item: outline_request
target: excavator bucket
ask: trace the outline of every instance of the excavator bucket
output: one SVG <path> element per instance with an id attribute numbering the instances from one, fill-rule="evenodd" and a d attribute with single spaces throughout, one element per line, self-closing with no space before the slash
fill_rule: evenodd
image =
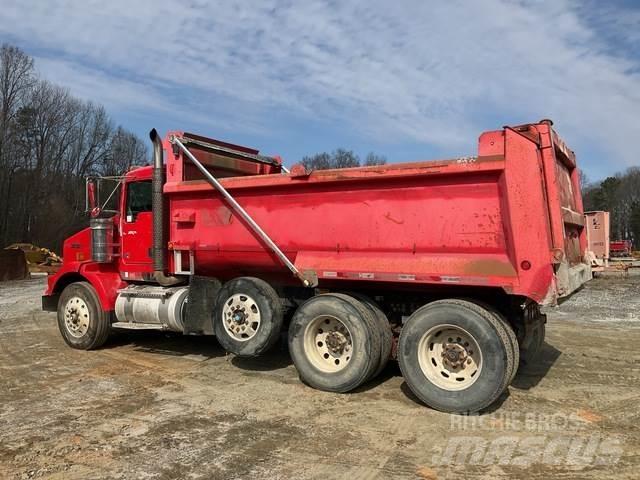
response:
<path id="1" fill-rule="evenodd" d="M 21 249 L 6 249 L 4 250 L 0 250 L 0 281 L 17 280 L 25 279 L 29 278 L 29 272 L 25 254 Z"/>

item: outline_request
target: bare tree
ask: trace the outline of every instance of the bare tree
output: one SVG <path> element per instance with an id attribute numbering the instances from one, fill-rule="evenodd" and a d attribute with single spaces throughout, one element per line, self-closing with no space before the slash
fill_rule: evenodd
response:
<path id="1" fill-rule="evenodd" d="M 329 169 L 334 168 L 331 157 L 328 153 L 324 152 L 310 156 L 304 156 L 300 163 L 304 166 L 307 171 L 316 170 Z"/>
<path id="2" fill-rule="evenodd" d="M 300 163 L 309 171 L 314 170 L 334 169 L 356 167 L 361 165 L 360 159 L 353 151 L 339 148 L 330 154 L 326 152 L 320 153 L 310 156 L 304 156 Z M 386 157 L 374 154 L 370 152 L 367 156 L 363 165 L 366 166 L 382 165 L 387 163 Z"/>
<path id="3" fill-rule="evenodd" d="M 0 160 L 0 247 L 14 241 L 34 242 L 58 250 L 63 238 L 87 222 L 83 214 L 84 176 L 102 173 L 119 174 L 133 166 L 145 163 L 148 157 L 146 145 L 133 134 L 120 127 L 114 127 L 113 122 L 102 106 L 76 99 L 67 89 L 35 77 L 32 59 L 15 46 L 3 45 L 0 51 Z"/>
<path id="4" fill-rule="evenodd" d="M 9 208 L 14 176 L 15 161 L 19 156 L 14 144 L 16 131 L 14 122 L 17 114 L 24 102 L 34 81 L 34 75 L 33 60 L 21 50 L 13 46 L 3 44 L 0 48 L 0 240 L 4 245 L 7 241 L 6 233 L 9 220 Z"/>
<path id="5" fill-rule="evenodd" d="M 367 166 L 371 166 L 384 165 L 388 162 L 385 156 L 378 155 L 372 152 L 371 152 L 369 153 L 368 153 L 365 159 L 364 165 Z"/>
<path id="6" fill-rule="evenodd" d="M 127 171 L 134 165 L 139 165 L 145 163 L 148 158 L 148 153 L 146 145 L 136 136 L 120 127 L 118 127 L 112 136 L 110 142 L 108 155 L 103 164 L 101 173 L 104 175 L 116 175 Z"/>
<path id="7" fill-rule="evenodd" d="M 359 157 L 352 151 L 347 150 L 340 148 L 333 152 L 332 156 L 333 162 L 333 168 L 345 168 L 358 167 L 360 164 Z"/>
<path id="8" fill-rule="evenodd" d="M 587 175 L 581 170 L 579 170 L 579 183 L 581 190 L 583 190 L 587 188 L 589 184 L 589 181 Z"/>

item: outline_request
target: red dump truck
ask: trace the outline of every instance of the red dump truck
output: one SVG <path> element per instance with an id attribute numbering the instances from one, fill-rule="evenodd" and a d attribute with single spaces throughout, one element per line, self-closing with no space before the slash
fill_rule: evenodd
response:
<path id="1" fill-rule="evenodd" d="M 133 169 L 119 179 L 118 208 L 101 210 L 95 200 L 95 178 L 87 181 L 91 226 L 65 240 L 62 269 L 49 277 L 42 308 L 57 312 L 61 334 L 70 347 L 88 350 L 102 346 L 113 328 L 162 329 L 193 335 L 214 335 L 226 350 L 240 356 L 256 356 L 269 350 L 283 333 L 288 336 L 289 352 L 303 382 L 322 391 L 349 392 L 379 374 L 389 359 L 396 359 L 411 390 L 428 406 L 447 412 L 476 412 L 492 404 L 510 384 L 521 362 L 532 362 L 544 339 L 545 317 L 538 307 L 554 304 L 591 278 L 590 266 L 584 259 L 586 240 L 575 156 L 553 129 L 549 120 L 482 133 L 476 157 L 310 172 L 298 165 L 286 171 L 279 157 L 263 156 L 256 150 L 180 131 L 171 132 L 162 140 L 153 129 L 154 165 Z"/>

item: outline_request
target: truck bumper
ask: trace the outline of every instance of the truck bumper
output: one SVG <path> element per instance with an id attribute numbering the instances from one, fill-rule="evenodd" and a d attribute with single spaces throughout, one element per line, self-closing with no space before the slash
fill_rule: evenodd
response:
<path id="1" fill-rule="evenodd" d="M 586 263 L 582 263 L 572 266 L 567 263 L 562 263 L 557 268 L 554 279 L 545 298 L 540 304 L 544 306 L 554 306 L 558 304 L 558 300 L 569 296 L 577 290 L 588 281 L 592 279 L 592 272 L 591 265 Z"/>
<path id="2" fill-rule="evenodd" d="M 558 276 L 558 288 L 559 298 L 565 297 L 570 295 L 577 290 L 588 281 L 592 279 L 592 273 L 591 266 L 586 263 L 582 263 L 566 269 L 566 274 L 562 275 L 562 277 Z"/>

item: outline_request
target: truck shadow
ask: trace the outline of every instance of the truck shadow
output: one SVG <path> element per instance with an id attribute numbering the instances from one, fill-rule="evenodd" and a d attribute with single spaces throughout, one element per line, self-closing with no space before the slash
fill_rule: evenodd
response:
<path id="1" fill-rule="evenodd" d="M 135 331 L 116 332 L 104 348 L 112 348 L 131 346 L 135 351 L 168 356 L 199 356 L 206 360 L 225 356 L 229 354 L 218 344 L 214 336 L 186 336 L 173 332 Z M 536 361 L 529 365 L 521 365 L 510 387 L 520 390 L 528 390 L 536 386 L 545 377 L 562 353 L 553 346 L 545 342 Z M 242 357 L 232 356 L 231 363 L 240 369 L 257 372 L 278 370 L 289 367 L 293 363 L 288 351 L 287 343 L 283 339 L 269 353 L 256 357 Z M 383 371 L 373 379 L 353 391 L 353 393 L 362 393 L 373 389 L 394 377 L 402 377 L 397 361 L 390 361 Z M 421 401 L 416 397 L 404 381 L 400 387 L 406 397 L 416 404 L 422 405 Z M 509 397 L 508 389 L 493 405 L 483 413 L 487 413 L 496 409 Z"/>
<path id="2" fill-rule="evenodd" d="M 519 369 L 511 385 L 514 388 L 522 390 L 528 390 L 536 386 L 544 378 L 560 356 L 562 352 L 546 342 L 545 341 L 535 361 L 529 364 L 521 364 Z"/>
<path id="3" fill-rule="evenodd" d="M 234 356 L 231 360 L 231 363 L 235 366 L 244 370 L 254 371 L 258 372 L 263 371 L 269 371 L 283 369 L 293 364 L 288 352 L 281 349 L 277 349 L 265 355 L 258 357 L 238 357 Z"/>
<path id="4" fill-rule="evenodd" d="M 218 343 L 213 336 L 185 336 L 178 333 L 154 331 L 123 331 L 121 332 L 116 332 L 109 340 L 104 348 L 114 348 L 126 346 L 132 347 L 134 351 L 161 355 L 178 357 L 185 356 L 195 356 L 204 357 L 205 360 L 225 356 L 226 352 Z"/>
<path id="5" fill-rule="evenodd" d="M 279 340 L 273 348 L 268 353 L 255 357 L 239 357 L 235 356 L 231 359 L 231 363 L 235 366 L 244 370 L 260 372 L 261 371 L 270 371 L 285 368 L 293 364 L 289 354 L 287 336 L 283 333 Z"/>
<path id="6" fill-rule="evenodd" d="M 198 356 L 205 360 L 223 357 L 230 355 L 220 345 L 214 336 L 186 336 L 179 333 L 155 331 L 119 331 L 114 333 L 107 343 L 103 348 L 131 347 L 134 351 L 174 357 L 191 356 Z M 285 341 L 277 344 L 272 350 L 265 354 L 257 357 L 244 357 L 231 356 L 231 363 L 235 366 L 244 370 L 257 371 L 268 371 L 281 369 L 293 364 Z"/>

